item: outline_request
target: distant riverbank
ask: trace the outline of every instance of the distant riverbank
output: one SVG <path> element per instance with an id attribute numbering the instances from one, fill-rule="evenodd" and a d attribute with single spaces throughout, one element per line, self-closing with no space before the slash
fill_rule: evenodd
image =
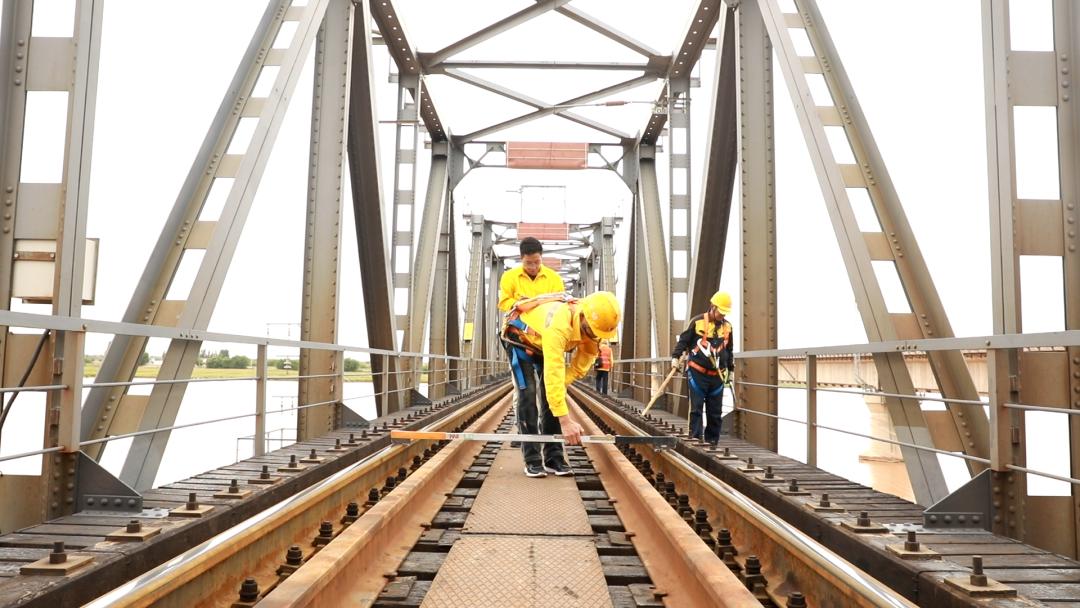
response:
<path id="1" fill-rule="evenodd" d="M 254 368 L 240 369 L 216 368 L 197 367 L 193 370 L 192 378 L 199 379 L 210 379 L 255 378 L 255 372 Z M 346 372 L 344 382 L 371 382 L 371 373 L 365 369 L 355 372 Z M 271 367 L 267 371 L 270 378 L 296 378 L 300 375 L 298 370 L 279 369 Z M 136 378 L 156 378 L 160 368 L 157 364 L 137 367 Z M 96 377 L 101 366 L 96 363 L 89 363 L 84 366 L 84 377 Z"/>

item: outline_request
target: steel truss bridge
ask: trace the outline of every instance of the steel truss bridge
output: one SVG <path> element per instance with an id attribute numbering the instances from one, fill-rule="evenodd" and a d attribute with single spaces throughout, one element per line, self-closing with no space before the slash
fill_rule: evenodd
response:
<path id="1" fill-rule="evenodd" d="M 657 50 L 564 0 L 540 0 L 484 20 L 484 26 L 442 48 L 421 52 L 392 0 L 269 0 L 120 319 L 84 319 L 82 308 L 107 286 L 87 224 L 104 1 L 76 0 L 70 36 L 36 35 L 34 0 L 4 0 L 0 28 L 0 336 L 0 435 L 42 433 L 41 449 L 0 455 L 0 463 L 38 457 L 38 475 L 0 475 L 0 605 L 481 605 L 972 606 L 1080 605 L 1080 269 L 1077 235 L 1080 135 L 1071 64 L 1080 52 L 1080 8 L 1071 0 L 1051 0 L 1052 50 L 1020 51 L 1010 45 L 1010 2 L 982 0 L 982 14 L 994 334 L 956 338 L 894 183 L 815 0 L 700 0 L 670 55 Z M 512 246 L 527 233 L 545 240 L 547 258 L 577 295 L 610 289 L 624 302 L 612 397 L 573 385 L 571 405 L 590 433 L 678 436 L 677 449 L 599 445 L 568 450 L 575 478 L 523 479 L 519 452 L 497 442 L 391 442 L 392 429 L 512 431 L 506 363 L 495 334 L 499 277 L 516 262 Z M 210 331 L 210 323 L 303 66 L 314 55 L 300 337 L 295 340 Z M 868 342 L 779 350 L 774 114 L 777 80 L 789 90 Z M 740 275 L 736 396 L 720 446 L 688 440 L 686 387 L 673 382 L 653 412 L 641 411 L 663 377 L 674 337 L 720 284 L 732 206 L 739 205 Z M 628 217 L 599 216 L 583 224 L 507 223 L 473 213 L 458 231 L 454 191 L 468 173 L 489 168 L 613 171 L 633 201 Z M 880 400 L 886 435 L 861 435 L 898 450 L 913 502 L 819 470 L 818 429 L 854 434 L 818 423 L 818 397 L 833 390 Z M 634 52 L 634 62 L 466 60 L 460 54 L 539 17 L 555 14 Z M 177 423 L 187 388 L 208 344 L 240 344 L 254 351 L 255 404 L 243 415 Z M 252 457 L 155 488 L 171 431 L 236 419 L 253 421 Z M 1053 108 L 1060 195 L 1051 201 L 1018 197 L 1015 108 Z M 24 150 L 37 135 L 27 128 L 33 92 L 67 93 L 63 175 L 54 184 L 23 181 Z M 1020 256 L 1060 259 L 1065 331 L 1023 333 Z M 443 119 L 428 83 L 444 77 L 532 108 L 461 134 Z M 485 70 L 564 70 L 626 73 L 627 79 L 562 101 L 542 100 L 477 75 Z M 267 427 L 271 348 L 299 352 L 296 405 L 295 443 L 271 450 Z M 1068 428 L 1068 476 L 1028 467 L 1027 413 L 1057 413 Z M 392 58 L 395 91 L 393 182 L 380 173 L 375 67 L 379 45 Z M 359 264 L 368 342 L 348 345 L 339 338 L 342 264 Z M 626 104 L 613 96 L 659 82 L 647 121 L 629 134 L 581 109 Z M 596 136 L 583 142 L 523 142 L 500 137 L 508 129 L 553 116 L 578 124 Z M 695 66 L 704 52 L 715 53 L 707 129 L 689 123 Z M 3 428 L 9 412 L 35 393 L 45 395 L 44 428 Z M 377 418 L 365 421 L 347 405 L 345 380 L 369 381 Z M 777 454 L 782 420 L 805 427 L 806 456 L 795 459 Z M 92 383 L 83 381 L 87 334 L 107 334 L 112 341 Z M 169 343 L 155 379 L 135 377 L 151 339 Z M 950 493 L 939 456 L 963 459 L 972 480 Z M 805 391 L 805 416 L 783 416 L 777 403 L 781 386 Z M 99 464 L 105 445 L 131 440 L 118 476 Z M 346 201 L 352 204 L 358 260 L 341 258 Z M 1032 475 L 1069 483 L 1068 496 L 1030 495 Z M 885 304 L 884 279 L 899 281 L 910 309 L 899 313 Z M 186 262 L 198 269 L 188 294 L 170 290 Z M 856 220 L 854 200 L 871 204 L 877 227 Z M 559 572 L 566 595 L 530 571 Z M 704 172 L 691 171 L 693 149 L 705 149 Z M 618 227 L 629 231 L 627 251 L 616 253 Z M 425 195 L 416 194 L 420 166 L 428 169 Z"/>

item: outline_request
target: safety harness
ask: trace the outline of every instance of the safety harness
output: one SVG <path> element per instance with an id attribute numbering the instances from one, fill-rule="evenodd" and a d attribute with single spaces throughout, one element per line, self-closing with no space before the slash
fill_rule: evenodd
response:
<path id="1" fill-rule="evenodd" d="M 531 357 L 537 354 L 535 347 L 530 346 L 526 338 L 538 338 L 540 333 L 531 328 L 520 318 L 522 314 L 530 311 L 543 304 L 554 302 L 561 302 L 573 305 L 577 303 L 577 299 L 567 293 L 553 293 L 551 294 L 543 294 L 533 297 L 520 300 L 506 313 L 500 333 L 501 340 L 509 345 L 522 349 Z M 549 314 L 548 322 L 555 311 L 553 309 Z"/>
<path id="2" fill-rule="evenodd" d="M 706 320 L 707 316 L 701 320 L 705 325 L 704 331 L 697 341 L 690 355 L 700 354 L 707 358 L 712 365 L 713 369 L 709 369 L 691 360 L 687 360 L 688 367 L 702 374 L 709 376 L 720 376 L 718 365 L 720 353 L 727 348 L 731 333 L 723 331 L 726 324 L 723 322 L 716 324 Z M 691 388 L 701 395 L 708 397 L 715 397 L 722 393 L 723 383 L 709 391 L 703 390 L 694 379 L 692 374 L 686 374 Z M 714 348 L 709 340 L 710 328 L 715 337 L 723 338 L 721 343 Z"/>

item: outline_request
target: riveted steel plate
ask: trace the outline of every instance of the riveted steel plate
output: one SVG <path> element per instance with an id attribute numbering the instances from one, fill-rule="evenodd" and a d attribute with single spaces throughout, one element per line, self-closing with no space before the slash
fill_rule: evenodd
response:
<path id="1" fill-rule="evenodd" d="M 464 536 L 454 544 L 422 604 L 422 608 L 503 606 L 558 607 L 612 607 L 600 561 L 593 542 L 585 539 L 511 536 Z"/>
<path id="2" fill-rule="evenodd" d="M 524 461 L 519 449 L 508 448 L 500 450 L 474 503 L 472 510 L 463 527 L 464 533 L 483 533 L 562 536 L 571 535 L 594 535 L 573 477 L 557 477 L 550 474 L 545 478 L 529 478 L 524 475 Z"/>

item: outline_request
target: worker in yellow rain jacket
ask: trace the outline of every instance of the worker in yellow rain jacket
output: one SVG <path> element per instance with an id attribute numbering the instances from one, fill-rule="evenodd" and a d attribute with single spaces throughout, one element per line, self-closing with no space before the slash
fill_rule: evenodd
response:
<path id="1" fill-rule="evenodd" d="M 595 371 L 596 391 L 602 394 L 608 394 L 608 382 L 613 360 L 612 350 L 607 340 L 602 340 L 600 345 L 598 354 L 595 365 Z"/>
<path id="2" fill-rule="evenodd" d="M 512 310 L 503 331 L 503 339 L 509 350 L 514 381 L 518 396 L 517 418 L 520 432 L 527 434 L 563 434 L 571 446 L 579 443 L 583 428 L 570 417 L 566 401 L 566 385 L 587 375 L 598 353 L 601 340 L 613 338 L 621 315 L 614 293 L 598 292 L 579 300 L 566 298 L 552 299 L 539 298 L 521 303 Z M 526 442 L 522 444 L 526 475 L 530 477 L 545 477 L 548 471 L 558 476 L 572 475 L 573 471 L 566 462 L 562 443 L 544 443 L 542 453 L 540 443 Z M 572 352 L 569 367 L 564 359 L 567 352 Z"/>
<path id="3" fill-rule="evenodd" d="M 504 273 L 501 278 L 498 306 L 499 310 L 504 313 L 510 310 L 516 302 L 522 299 L 550 293 L 563 293 L 565 289 L 564 283 L 559 274 L 542 263 L 542 245 L 539 240 L 533 237 L 525 237 L 519 244 L 522 264 Z"/>
<path id="4" fill-rule="evenodd" d="M 731 312 L 732 299 L 729 293 L 718 291 L 710 298 L 710 310 L 690 319 L 688 326 L 680 335 L 672 354 L 672 368 L 679 370 L 685 367 L 689 386 L 691 415 L 689 433 L 691 438 L 702 439 L 711 444 L 717 444 L 721 433 L 723 387 L 730 385 L 733 377 L 734 366 L 732 325 L 725 317 Z M 702 409 L 706 417 L 704 429 L 702 423 Z"/>

